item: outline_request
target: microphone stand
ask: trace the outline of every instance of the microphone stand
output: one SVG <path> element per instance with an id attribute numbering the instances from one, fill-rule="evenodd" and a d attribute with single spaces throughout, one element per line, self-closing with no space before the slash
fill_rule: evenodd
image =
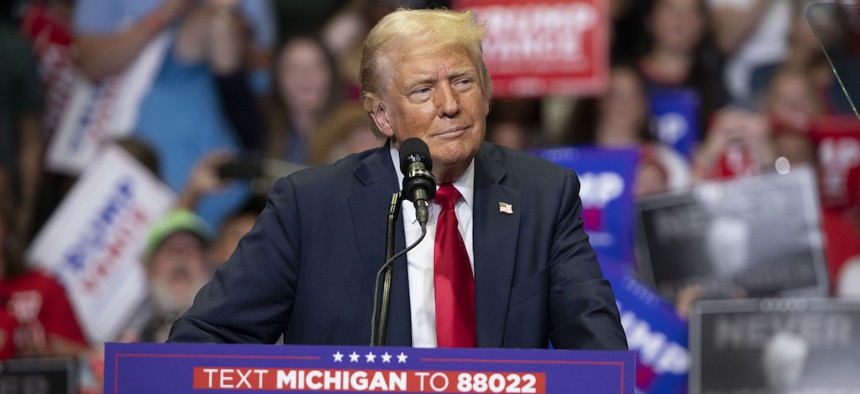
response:
<path id="1" fill-rule="evenodd" d="M 396 223 L 400 210 L 401 196 L 400 192 L 395 192 L 391 198 L 388 217 L 386 239 L 386 260 L 382 267 L 378 270 L 374 287 L 373 308 L 371 320 L 371 346 L 384 346 L 385 342 L 390 302 L 392 274 L 392 266 L 395 260 L 414 248 L 426 237 L 426 227 L 422 225 L 420 238 L 403 250 L 395 254 L 394 251 L 395 245 Z M 378 298 L 380 294 L 379 286 L 381 276 L 382 278 L 381 303 Z"/>
<path id="2" fill-rule="evenodd" d="M 386 250 L 385 263 L 379 271 L 384 275 L 378 317 L 378 321 L 373 324 L 373 330 L 371 340 L 371 346 L 383 346 L 385 342 L 387 326 L 388 314 L 390 307 L 390 293 L 392 277 L 392 266 L 389 262 L 394 255 L 396 227 L 396 220 L 400 210 L 401 195 L 398 191 L 392 194 L 387 221 L 386 244 Z M 379 291 L 375 285 L 374 294 L 374 300 Z M 372 319 L 376 319 L 377 315 L 375 311 Z M 374 302 L 374 310 L 376 307 L 376 302 Z M 379 279 L 379 273 L 376 278 Z"/>

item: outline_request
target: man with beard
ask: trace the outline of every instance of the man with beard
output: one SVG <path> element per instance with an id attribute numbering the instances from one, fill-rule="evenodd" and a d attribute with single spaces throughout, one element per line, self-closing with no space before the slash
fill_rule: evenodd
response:
<path id="1" fill-rule="evenodd" d="M 189 211 L 176 209 L 152 226 L 143 257 L 150 293 L 150 306 L 152 315 L 141 332 L 140 340 L 146 342 L 162 342 L 166 340 L 171 325 L 175 319 L 192 305 L 196 292 L 211 278 L 211 270 L 206 260 L 207 246 L 211 239 L 211 232 L 204 221 Z"/>

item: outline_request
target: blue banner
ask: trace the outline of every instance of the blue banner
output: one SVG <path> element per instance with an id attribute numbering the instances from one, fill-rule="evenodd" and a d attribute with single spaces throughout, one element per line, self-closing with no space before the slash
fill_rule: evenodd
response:
<path id="1" fill-rule="evenodd" d="M 631 264 L 634 260 L 634 220 L 635 216 L 634 193 L 634 183 L 639 154 L 637 149 L 608 149 L 592 147 L 568 147 L 539 150 L 534 153 L 550 161 L 575 171 L 581 183 L 580 195 L 583 205 L 583 217 L 585 230 L 605 272 L 613 262 L 624 262 L 625 268 L 632 268 Z"/>
<path id="2" fill-rule="evenodd" d="M 136 343 L 132 344 L 107 343 L 105 353 L 105 393 L 206 393 L 227 390 L 235 392 L 276 391 L 305 392 L 495 393 L 522 393 L 543 394 L 579 392 L 593 394 L 634 394 L 634 356 L 633 352 L 505 349 L 443 349 L 388 347 L 177 344 Z"/>
<path id="3" fill-rule="evenodd" d="M 621 316 L 621 321 L 627 337 L 629 349 L 637 353 L 636 362 L 637 366 L 636 383 L 637 389 L 643 393 L 662 394 L 678 394 L 687 392 L 688 373 L 690 366 L 690 354 L 688 348 L 688 323 L 678 316 L 673 306 L 662 299 L 655 293 L 632 277 L 629 272 L 609 269 L 603 272 L 612 285 Z"/>
<path id="4" fill-rule="evenodd" d="M 650 103 L 654 137 L 658 140 L 675 150 L 685 158 L 691 160 L 693 152 L 699 139 L 701 125 L 700 112 L 700 99 L 696 91 L 689 89 L 664 89 L 650 93 Z"/>

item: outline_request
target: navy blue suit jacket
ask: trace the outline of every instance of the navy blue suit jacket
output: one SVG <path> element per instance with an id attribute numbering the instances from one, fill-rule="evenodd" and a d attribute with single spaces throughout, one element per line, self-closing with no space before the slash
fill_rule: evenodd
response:
<path id="1" fill-rule="evenodd" d="M 387 146 L 345 158 L 334 164 L 301 171 L 279 180 L 270 191 L 268 205 L 249 234 L 240 243 L 236 251 L 199 293 L 192 308 L 173 324 L 169 342 L 272 343 L 283 333 L 286 344 L 369 345 L 374 281 L 385 255 L 386 218 L 391 195 L 399 190 L 398 179 Z M 610 285 L 604 280 L 582 224 L 579 182 L 573 172 L 530 155 L 484 142 L 475 158 L 473 238 L 476 302 L 477 344 L 481 347 L 546 348 L 550 340 L 555 348 L 627 350 L 627 346 Z M 407 271 L 405 257 L 394 263 L 391 308 L 386 345 L 411 346 L 411 327 Z M 397 250 L 405 249 L 402 218 L 398 221 Z M 499 201 L 512 204 L 513 214 L 499 213 Z"/>

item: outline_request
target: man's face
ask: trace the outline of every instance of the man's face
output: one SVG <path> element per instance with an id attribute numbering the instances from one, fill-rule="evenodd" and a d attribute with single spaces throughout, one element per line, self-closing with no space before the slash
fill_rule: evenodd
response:
<path id="1" fill-rule="evenodd" d="M 196 236 L 184 231 L 180 231 L 166 237 L 153 253 L 149 264 L 148 275 L 150 287 L 160 312 L 180 312 L 190 307 L 197 292 L 208 280 L 211 275 L 206 263 L 204 245 Z"/>
<path id="2" fill-rule="evenodd" d="M 487 116 L 489 109 L 489 98 L 484 95 L 479 78 L 479 71 L 468 55 L 467 50 L 454 46 L 448 46 L 438 51 L 423 50 L 422 42 L 411 43 L 411 47 L 381 62 L 380 95 L 382 103 L 373 117 L 382 132 L 397 144 L 409 138 L 419 137 L 428 145 L 435 167 L 448 168 L 460 167 L 464 170 L 476 153 L 485 134 Z"/>

